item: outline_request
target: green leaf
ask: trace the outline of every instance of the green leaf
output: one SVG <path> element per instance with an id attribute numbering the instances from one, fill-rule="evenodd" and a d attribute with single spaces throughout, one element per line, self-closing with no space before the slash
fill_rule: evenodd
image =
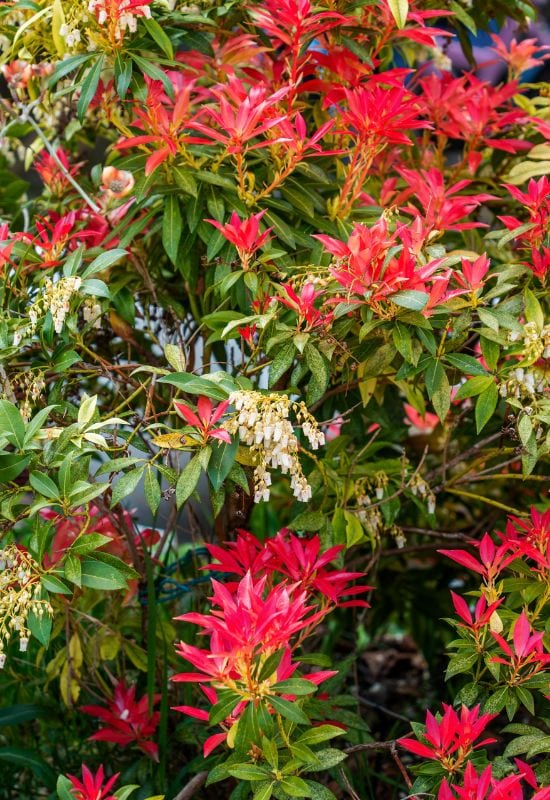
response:
<path id="1" fill-rule="evenodd" d="M 48 764 L 32 751 L 26 749 L 15 747 L 8 746 L 4 747 L 0 747 L 0 759 L 9 762 L 11 768 L 16 767 L 22 770 L 29 767 L 35 775 L 50 789 L 54 789 L 56 778 L 54 772 Z"/>
<path id="2" fill-rule="evenodd" d="M 264 662 L 260 671 L 259 677 L 259 681 L 263 681 L 271 677 L 275 672 L 281 661 L 285 651 L 281 650 L 271 654 Z"/>
<path id="3" fill-rule="evenodd" d="M 202 470 L 202 465 L 199 452 L 189 462 L 179 476 L 176 486 L 176 499 L 177 507 L 180 508 L 189 498 L 197 486 Z"/>
<path id="4" fill-rule="evenodd" d="M 115 795 L 116 800 L 125 800 L 138 789 L 141 787 L 138 785 L 128 785 L 121 787 L 117 792 L 116 790 Z M 148 800 L 154 800 L 154 798 L 148 798 Z"/>
<path id="5" fill-rule="evenodd" d="M 196 198 L 198 191 L 196 182 L 192 172 L 176 166 L 171 167 L 171 174 L 174 179 L 177 186 L 184 192 Z"/>
<path id="6" fill-rule="evenodd" d="M 281 781 L 279 785 L 290 797 L 310 797 L 310 790 L 308 784 L 302 779 L 296 776 L 288 776 Z"/>
<path id="7" fill-rule="evenodd" d="M 538 330 L 541 331 L 544 327 L 544 313 L 540 304 L 533 292 L 526 287 L 524 291 L 525 309 L 525 317 L 527 322 L 534 322 L 536 325 Z"/>
<path id="8" fill-rule="evenodd" d="M 474 652 L 467 655 L 460 654 L 451 658 L 446 671 L 445 678 L 447 680 L 457 674 L 465 672 L 469 672 L 472 667 L 478 662 L 478 654 Z"/>
<path id="9" fill-rule="evenodd" d="M 271 686 L 272 690 L 282 694 L 286 694 L 299 696 L 313 694 L 317 690 L 317 686 L 310 681 L 300 678 L 291 678 L 279 682 Z"/>
<path id="10" fill-rule="evenodd" d="M 332 791 L 322 784 L 309 780 L 305 780 L 308 786 L 310 791 L 310 796 L 312 800 L 336 800 L 336 798 Z"/>
<path id="11" fill-rule="evenodd" d="M 489 697 L 485 703 L 483 709 L 484 713 L 500 713 L 505 706 L 507 699 L 508 687 L 505 686 L 500 688 Z"/>
<path id="12" fill-rule="evenodd" d="M 292 340 L 278 346 L 276 355 L 269 367 L 269 378 L 268 385 L 271 389 L 279 380 L 292 366 L 296 352 L 296 348 Z"/>
<path id="13" fill-rule="evenodd" d="M 120 248 L 116 248 L 104 252 L 97 256 L 86 268 L 81 277 L 85 279 L 94 274 L 104 271 L 128 255 L 126 250 Z"/>
<path id="14" fill-rule="evenodd" d="M 414 290 L 404 290 L 391 295 L 391 300 L 397 305 L 404 308 L 415 311 L 420 311 L 424 309 L 430 296 L 425 292 Z"/>
<path id="15" fill-rule="evenodd" d="M 156 514 L 161 501 L 161 491 L 156 473 L 151 467 L 147 467 L 145 474 L 144 487 L 144 493 L 146 501 L 153 515 Z"/>
<path id="16" fill-rule="evenodd" d="M 151 37 L 165 54 L 171 61 L 174 57 L 172 44 L 170 39 L 158 22 L 153 18 L 142 17 L 141 21 L 144 26 Z"/>
<path id="17" fill-rule="evenodd" d="M 163 376 L 159 378 L 158 383 L 166 383 L 177 387 L 187 393 L 197 395 L 203 395 L 219 401 L 227 400 L 231 390 L 227 390 L 213 380 L 209 379 L 204 376 L 200 377 L 187 373 L 175 373 L 175 374 Z"/>
<path id="18" fill-rule="evenodd" d="M 253 800 L 270 800 L 273 793 L 274 783 L 267 782 L 261 786 L 255 787 L 253 796 Z"/>
<path id="19" fill-rule="evenodd" d="M 37 472 L 32 472 L 29 477 L 29 481 L 32 488 L 39 494 L 49 499 L 58 499 L 60 494 L 59 489 L 52 479 L 48 475 Z"/>
<path id="20" fill-rule="evenodd" d="M 82 569 L 80 560 L 76 555 L 69 553 L 65 559 L 64 564 L 64 574 L 66 579 L 70 582 L 75 584 L 80 587 L 81 585 Z"/>
<path id="21" fill-rule="evenodd" d="M 119 503 L 123 499 L 132 493 L 137 487 L 144 473 L 145 467 L 140 467 L 140 468 L 129 471 L 116 480 L 113 486 L 111 505 L 113 507 Z"/>
<path id="22" fill-rule="evenodd" d="M 302 734 L 300 736 L 296 741 L 301 744 L 310 745 L 317 744 L 331 739 L 337 736 L 342 736 L 345 732 L 341 727 L 326 724 L 311 728 Z"/>
<path id="23" fill-rule="evenodd" d="M 85 555 L 95 550 L 112 541 L 112 538 L 98 533 L 83 533 L 71 544 L 68 550 L 69 553 L 80 556 Z"/>
<path id="24" fill-rule="evenodd" d="M 307 365 L 311 371 L 312 377 L 308 385 L 306 400 L 306 405 L 311 405 L 321 399 L 327 389 L 330 379 L 330 369 L 327 359 L 315 348 L 309 342 L 304 349 L 304 353 Z"/>
<path id="25" fill-rule="evenodd" d="M 240 697 L 235 692 L 228 690 L 220 690 L 218 693 L 218 701 L 211 709 L 209 715 L 209 725 L 215 725 L 224 721 L 232 712 L 240 700 Z"/>
<path id="26" fill-rule="evenodd" d="M 220 441 L 212 444 L 212 455 L 208 463 L 207 474 L 211 484 L 215 491 L 219 490 L 230 472 L 235 460 L 239 445 L 238 436 L 233 436 L 231 443 Z"/>
<path id="27" fill-rule="evenodd" d="M 124 100 L 132 79 L 133 67 L 133 63 L 130 58 L 124 59 L 121 53 L 117 52 L 115 56 L 115 66 L 114 71 L 116 91 L 120 99 Z"/>
<path id="28" fill-rule="evenodd" d="M 475 409 L 475 414 L 477 433 L 482 430 L 493 415 L 497 406 L 499 395 L 496 385 L 493 381 L 477 398 Z"/>
<path id="29" fill-rule="evenodd" d="M 177 195 L 171 194 L 166 197 L 163 217 L 162 240 L 164 248 L 172 263 L 176 264 L 183 226 L 181 212 Z"/>
<path id="30" fill-rule="evenodd" d="M 494 383 L 494 379 L 490 376 L 475 376 L 469 380 L 460 387 L 455 395 L 454 399 L 458 401 L 471 397 L 479 395 L 484 391 L 492 384 Z"/>
<path id="31" fill-rule="evenodd" d="M 174 88 L 166 73 L 155 64 L 140 56 L 134 53 L 130 53 L 133 60 L 143 73 L 154 80 L 159 81 L 163 84 L 164 89 L 169 98 L 174 99 Z"/>
<path id="32" fill-rule="evenodd" d="M 14 453 L 0 453 L 0 483 L 7 483 L 20 475 L 26 468 L 30 461 L 30 456 L 24 455 L 18 455 Z"/>
<path id="33" fill-rule="evenodd" d="M 27 624 L 32 636 L 44 646 L 47 647 L 50 640 L 53 622 L 51 615 L 46 613 L 40 616 L 32 609 L 27 618 Z"/>
<path id="34" fill-rule="evenodd" d="M 297 704 L 275 696 L 269 696 L 269 702 L 280 715 L 297 724 L 309 725 L 309 720 L 307 716 Z"/>
<path id="35" fill-rule="evenodd" d="M 406 23 L 409 9 L 409 4 L 408 0 L 388 0 L 388 5 L 391 13 L 399 29 L 404 28 Z"/>
<path id="36" fill-rule="evenodd" d="M 253 764 L 238 764 L 236 765 L 232 765 L 227 769 L 230 775 L 240 780 L 253 781 L 266 780 L 270 775 L 269 770 Z"/>
<path id="37" fill-rule="evenodd" d="M 92 100 L 96 92 L 102 72 L 104 61 L 104 56 L 100 55 L 87 73 L 81 88 L 81 93 L 77 105 L 77 116 L 80 122 L 83 122 Z"/>
<path id="38" fill-rule="evenodd" d="M 482 375 L 486 376 L 488 374 L 485 368 L 473 357 L 465 354 L 455 353 L 445 355 L 445 360 L 453 366 L 460 370 L 467 375 L 475 376 L 476 375 Z"/>
<path id="39" fill-rule="evenodd" d="M 47 590 L 54 593 L 65 594 L 71 594 L 72 591 L 66 584 L 53 574 L 49 573 L 41 576 L 41 585 Z"/>
<path id="40" fill-rule="evenodd" d="M 310 772 L 317 771 L 321 769 L 329 769 L 335 766 L 345 760 L 347 756 L 345 752 L 339 750 L 334 748 L 328 748 L 315 751 L 315 761 L 307 765 L 306 771 Z"/>
<path id="41" fill-rule="evenodd" d="M 0 435 L 5 435 L 8 440 L 19 447 L 23 447 L 25 436 L 25 424 L 21 416 L 19 409 L 13 404 L 6 400 L 0 400 Z"/>
<path id="42" fill-rule="evenodd" d="M 34 704 L 17 704 L 0 709 L 0 726 L 8 726 L 20 724 L 20 723 L 46 716 L 50 713 L 47 708 Z"/>
<path id="43" fill-rule="evenodd" d="M 123 589 L 127 588 L 126 578 L 122 572 L 112 566 L 89 557 L 82 560 L 81 584 L 86 587 L 110 591 L 111 590 Z"/>

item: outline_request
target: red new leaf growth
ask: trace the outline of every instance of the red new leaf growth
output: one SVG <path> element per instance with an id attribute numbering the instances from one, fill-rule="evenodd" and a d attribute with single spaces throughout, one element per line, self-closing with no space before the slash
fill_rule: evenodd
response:
<path id="1" fill-rule="evenodd" d="M 231 444 L 231 436 L 227 431 L 220 427 L 216 427 L 216 423 L 220 421 L 229 404 L 229 401 L 224 401 L 214 407 L 211 399 L 202 395 L 198 400 L 197 405 L 197 414 L 185 404 L 178 402 L 173 402 L 178 413 L 190 426 L 196 430 L 202 444 L 206 444 L 210 438 L 216 439 Z"/>
<path id="2" fill-rule="evenodd" d="M 429 710 L 426 715 L 425 731 L 419 738 L 414 739 L 406 737 L 398 740 L 400 745 L 411 752 L 421 757 L 439 761 L 443 768 L 449 773 L 453 773 L 460 769 L 474 750 L 497 740 L 493 738 L 487 738 L 477 741 L 496 714 L 480 714 L 480 705 L 470 709 L 463 705 L 458 713 L 449 705 L 443 704 L 444 714 L 436 717 Z"/>
<path id="3" fill-rule="evenodd" d="M 86 705 L 79 708 L 82 712 L 98 718 L 106 724 L 91 736 L 90 740 L 111 742 L 123 747 L 134 745 L 154 760 L 158 760 L 158 746 L 152 739 L 155 735 L 160 718 L 160 712 L 150 712 L 148 695 L 136 700 L 136 686 L 127 687 L 122 680 L 115 687 L 113 697 L 107 707 L 96 705 Z M 153 706 L 160 702 L 160 695 L 153 695 Z"/>
<path id="4" fill-rule="evenodd" d="M 206 545 L 217 562 L 211 567 L 237 576 L 238 580 L 225 584 L 212 580 L 213 594 L 210 613 L 188 613 L 179 618 L 202 628 L 209 639 L 209 647 L 201 648 L 182 642 L 177 645 L 177 652 L 194 667 L 194 671 L 175 675 L 173 681 L 198 683 L 211 704 L 217 703 L 219 689 L 229 689 L 235 693 L 235 706 L 222 724 L 223 732 L 214 734 L 205 742 L 205 755 L 223 741 L 248 704 L 277 695 L 287 699 L 294 699 L 292 695 L 277 690 L 276 683 L 292 676 L 299 667 L 299 660 L 293 660 L 294 652 L 300 644 L 317 626 L 329 611 L 337 605 L 367 605 L 363 600 L 342 601 L 342 597 L 357 595 L 370 587 L 349 585 L 363 573 L 327 569 L 343 548 L 334 546 L 322 554 L 318 536 L 304 541 L 284 530 L 264 544 L 245 531 L 240 531 L 236 541 L 222 546 Z M 195 718 L 206 721 L 210 716 L 205 709 L 184 705 L 176 709 Z M 318 671 L 302 676 L 315 686 L 336 674 L 332 671 Z M 262 670 L 268 658 L 278 652 L 283 655 L 270 674 L 263 674 Z"/>
<path id="5" fill-rule="evenodd" d="M 241 220 L 236 212 L 232 212 L 229 222 L 224 224 L 214 219 L 206 220 L 220 231 L 226 239 L 235 246 L 242 264 L 243 270 L 247 271 L 254 255 L 261 247 L 269 241 L 272 228 L 260 233 L 259 224 L 267 210 L 263 211 Z"/>
<path id="6" fill-rule="evenodd" d="M 522 611 L 514 624 L 512 645 L 497 633 L 491 630 L 492 635 L 507 658 L 496 656 L 492 657 L 491 661 L 502 664 L 510 668 L 511 675 L 508 681 L 512 684 L 517 684 L 526 680 L 542 670 L 550 663 L 550 654 L 544 652 L 544 647 L 543 643 L 544 631 L 532 633 L 532 628 L 526 613 Z"/>
<path id="7" fill-rule="evenodd" d="M 82 780 L 71 774 L 67 776 L 71 782 L 72 786 L 71 792 L 76 800 L 116 800 L 115 795 L 109 793 L 119 777 L 119 772 L 105 781 L 104 769 L 101 764 L 95 774 L 84 764 L 82 766 Z"/>

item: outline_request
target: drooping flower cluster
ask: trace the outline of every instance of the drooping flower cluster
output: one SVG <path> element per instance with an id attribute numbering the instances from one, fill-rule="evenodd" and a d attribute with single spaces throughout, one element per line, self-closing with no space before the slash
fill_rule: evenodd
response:
<path id="1" fill-rule="evenodd" d="M 89 0 L 88 11 L 95 15 L 99 25 L 106 28 L 111 42 L 121 42 L 126 31 L 133 33 L 137 31 L 137 22 L 140 17 L 151 18 L 151 0 Z"/>
<path id="2" fill-rule="evenodd" d="M 35 331 L 38 319 L 51 312 L 55 333 L 61 333 L 66 317 L 70 310 L 70 300 L 79 291 L 82 282 L 80 277 L 76 276 L 60 277 L 54 284 L 50 277 L 46 277 L 42 295 L 35 300 L 28 312 L 31 332 Z"/>
<path id="3" fill-rule="evenodd" d="M 290 474 L 293 493 L 298 500 L 306 503 L 312 496 L 311 488 L 304 475 L 299 459 L 300 444 L 289 417 L 292 410 L 295 414 L 297 422 L 313 450 L 316 450 L 325 443 L 324 433 L 320 431 L 315 419 L 309 412 L 303 402 L 298 403 L 291 401 L 288 396 L 275 393 L 265 394 L 255 391 L 239 391 L 231 394 L 230 403 L 234 405 L 237 411 L 233 418 L 228 420 L 225 427 L 232 434 L 238 433 L 241 442 L 249 447 L 254 458 L 255 503 L 269 500 L 271 480 L 270 469 L 280 469 L 283 474 Z"/>
<path id="4" fill-rule="evenodd" d="M 11 544 L 0 551 L 0 669 L 4 667 L 7 657 L 4 651 L 15 633 L 19 634 L 19 648 L 21 652 L 26 652 L 31 634 L 29 628 L 29 617 L 31 613 L 38 618 L 53 614 L 53 609 L 48 600 L 42 599 L 42 589 L 40 581 L 40 572 L 37 562 L 21 547 Z"/>
<path id="5" fill-rule="evenodd" d="M 292 655 L 304 639 L 312 633 L 329 611 L 339 605 L 367 605 L 363 600 L 342 601 L 345 596 L 361 594 L 372 587 L 349 585 L 363 574 L 328 568 L 343 548 L 334 547 L 321 554 L 319 537 L 304 541 L 285 530 L 262 543 L 246 531 L 240 531 L 236 541 L 225 546 L 207 545 L 209 552 L 217 561 L 211 567 L 236 575 L 239 580 L 223 584 L 212 578 L 213 594 L 210 614 L 188 613 L 178 619 L 200 626 L 210 639 L 208 649 L 180 642 L 176 651 L 194 667 L 196 671 L 177 674 L 172 679 L 177 682 L 197 683 L 212 706 L 218 702 L 221 690 L 232 693 L 233 702 L 221 720 L 223 731 L 208 738 L 204 746 L 205 756 L 228 737 L 249 703 L 264 703 L 277 710 L 277 698 L 293 699 L 292 691 L 276 685 L 296 675 L 299 664 Z M 209 712 L 200 708 L 184 705 L 176 709 L 196 719 L 209 721 Z M 336 673 L 329 671 L 318 671 L 302 676 L 313 685 L 309 691 Z"/>

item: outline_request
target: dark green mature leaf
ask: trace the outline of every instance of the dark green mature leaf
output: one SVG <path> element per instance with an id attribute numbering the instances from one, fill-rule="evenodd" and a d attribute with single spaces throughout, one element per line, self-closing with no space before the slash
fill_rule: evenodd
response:
<path id="1" fill-rule="evenodd" d="M 113 486 L 111 505 L 114 507 L 116 505 L 123 499 L 135 491 L 143 476 L 146 467 L 141 467 L 139 468 L 130 470 L 117 479 Z"/>
<path id="2" fill-rule="evenodd" d="M 498 390 L 496 385 L 493 381 L 478 397 L 475 408 L 475 415 L 477 430 L 478 434 L 482 430 L 494 414 L 499 398 Z"/>
<path id="3" fill-rule="evenodd" d="M 217 442 L 212 444 L 212 455 L 208 463 L 207 474 L 211 484 L 215 491 L 219 490 L 234 464 L 239 445 L 238 437 L 234 435 L 230 444 L 222 441 Z"/>
<path id="4" fill-rule="evenodd" d="M 187 501 L 197 486 L 202 470 L 201 454 L 198 453 L 192 457 L 179 476 L 176 486 L 176 501 L 179 508 Z"/>
<path id="5" fill-rule="evenodd" d="M 31 750 L 10 746 L 0 747 L 0 759 L 8 762 L 13 766 L 19 767 L 21 770 L 29 768 L 49 789 L 53 789 L 55 785 L 56 777 L 51 767 L 41 758 Z"/>
<path id="6" fill-rule="evenodd" d="M 127 588 L 126 576 L 119 570 L 112 566 L 88 557 L 82 560 L 81 584 L 89 588 L 99 589 L 107 591 Z"/>
<path id="7" fill-rule="evenodd" d="M 269 702 L 279 714 L 292 722 L 299 724 L 308 725 L 310 720 L 297 704 L 275 696 L 269 696 Z"/>
<path id="8" fill-rule="evenodd" d="M 77 105 L 77 115 L 80 122 L 83 122 L 91 102 L 96 92 L 104 65 L 104 56 L 100 55 L 87 73 L 82 84 L 80 96 Z"/>
<path id="9" fill-rule="evenodd" d="M 0 453 L 0 483 L 7 483 L 18 477 L 25 469 L 30 462 L 30 456 L 24 455 L 20 455 L 13 453 Z"/>
<path id="10" fill-rule="evenodd" d="M 162 239 L 164 248 L 172 263 L 176 263 L 182 233 L 183 225 L 179 201 L 176 195 L 171 194 L 166 197 L 165 202 L 163 218 Z"/>
<path id="11" fill-rule="evenodd" d="M 296 353 L 296 348 L 292 340 L 278 346 L 276 354 L 269 368 L 269 387 L 272 388 L 279 380 L 292 366 Z"/>
<path id="12" fill-rule="evenodd" d="M 173 385 L 187 393 L 197 395 L 204 395 L 216 400 L 227 400 L 230 390 L 226 390 L 220 383 L 217 383 L 205 377 L 199 377 L 189 373 L 176 373 L 161 377 L 158 382 Z"/>
<path id="13" fill-rule="evenodd" d="M 5 726 L 16 725 L 21 723 L 48 715 L 50 712 L 46 707 L 35 704 L 16 704 L 0 709 L 0 726 Z"/>
<path id="14" fill-rule="evenodd" d="M 19 410 L 14 404 L 6 400 L 0 400 L 0 435 L 4 436 L 11 442 L 19 447 L 23 446 L 25 435 L 25 425 Z"/>
<path id="15" fill-rule="evenodd" d="M 29 614 L 27 620 L 27 624 L 32 636 L 44 646 L 47 647 L 49 643 L 53 624 L 53 620 L 51 615 L 45 613 L 41 616 L 37 615 L 33 609 Z"/>
<path id="16" fill-rule="evenodd" d="M 471 356 L 465 354 L 455 353 L 445 355 L 445 360 L 450 364 L 463 372 L 464 374 L 472 376 L 481 375 L 488 375 L 487 370 L 480 364 L 478 360 Z"/>
<path id="17" fill-rule="evenodd" d="M 211 709 L 209 715 L 209 725 L 215 725 L 225 720 L 232 712 L 240 700 L 240 696 L 234 692 L 229 690 L 220 690 L 218 693 L 218 701 Z"/>

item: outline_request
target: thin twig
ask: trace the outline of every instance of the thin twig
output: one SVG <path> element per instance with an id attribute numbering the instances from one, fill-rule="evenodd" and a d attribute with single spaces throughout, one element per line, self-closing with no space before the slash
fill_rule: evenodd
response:
<path id="1" fill-rule="evenodd" d="M 396 742 L 395 741 L 390 749 L 391 754 L 401 773 L 406 783 L 409 790 L 412 788 L 412 782 L 405 767 L 401 761 L 397 752 Z"/>
<path id="2" fill-rule="evenodd" d="M 208 771 L 201 771 L 191 778 L 175 797 L 174 800 L 190 800 L 195 794 L 199 790 L 203 787 L 206 782 L 208 775 Z"/>
<path id="3" fill-rule="evenodd" d="M 86 203 L 95 213 L 99 213 L 101 209 L 77 182 L 63 164 L 57 155 L 57 153 L 33 118 L 29 115 L 26 120 L 31 126 L 35 132 L 39 137 L 52 158 L 64 176 Z"/>

